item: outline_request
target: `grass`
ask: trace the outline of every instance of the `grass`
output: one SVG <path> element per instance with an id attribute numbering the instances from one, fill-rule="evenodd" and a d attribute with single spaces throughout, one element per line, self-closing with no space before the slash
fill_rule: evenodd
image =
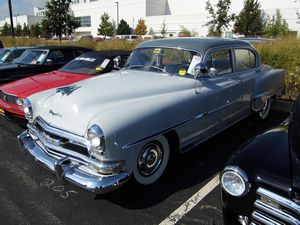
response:
<path id="1" fill-rule="evenodd" d="M 269 65 L 276 69 L 282 68 L 286 70 L 286 78 L 285 82 L 287 94 L 283 97 L 293 100 L 299 95 L 300 91 L 300 40 L 293 38 L 288 38 L 286 39 L 278 40 L 273 42 L 265 43 L 260 44 L 256 45 L 256 48 L 260 54 L 262 63 Z"/>
<path id="2" fill-rule="evenodd" d="M 278 40 L 271 42 L 256 44 L 255 46 L 260 54 L 262 63 L 272 66 L 274 68 L 278 69 L 282 68 L 286 70 L 287 73 L 286 78 L 286 86 L 287 92 L 284 97 L 288 99 L 294 100 L 300 93 L 300 40 L 293 38 L 288 38 L 284 39 Z M 134 49 L 139 42 L 130 42 L 121 40 L 95 41 L 97 42 L 89 41 L 71 42 L 63 41 L 60 43 L 57 41 L 46 40 L 34 38 L 18 38 L 14 39 L 7 37 L 1 37 L 2 42 L 6 47 L 13 46 L 24 46 L 47 45 L 72 45 L 86 47 L 91 48 L 95 50 L 116 50 L 121 49 L 126 50 L 130 50 Z"/>

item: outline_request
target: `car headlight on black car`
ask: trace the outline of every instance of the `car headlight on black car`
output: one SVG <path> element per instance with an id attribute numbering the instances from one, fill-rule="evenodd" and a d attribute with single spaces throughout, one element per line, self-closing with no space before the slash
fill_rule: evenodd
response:
<path id="1" fill-rule="evenodd" d="M 24 99 L 22 102 L 23 110 L 25 114 L 25 118 L 30 122 L 32 122 L 33 118 L 33 113 L 32 106 L 29 100 L 30 99 Z"/>
<path id="2" fill-rule="evenodd" d="M 250 184 L 247 177 L 246 173 L 238 167 L 232 166 L 228 167 L 225 167 L 221 175 L 221 184 L 223 189 L 229 194 L 233 196 L 238 197 L 245 195 L 250 189 Z"/>
<path id="3" fill-rule="evenodd" d="M 93 125 L 88 129 L 87 136 L 87 137 L 90 143 L 90 147 L 89 151 L 90 155 L 94 156 L 94 157 L 99 159 L 104 153 L 105 151 L 105 141 L 103 132 L 101 128 L 97 125 Z"/>

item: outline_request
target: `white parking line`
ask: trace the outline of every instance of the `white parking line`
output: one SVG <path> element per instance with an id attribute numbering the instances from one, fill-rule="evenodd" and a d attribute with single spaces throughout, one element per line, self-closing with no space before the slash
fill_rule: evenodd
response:
<path id="1" fill-rule="evenodd" d="M 186 214 L 194 207 L 206 196 L 216 187 L 219 185 L 219 175 L 217 175 L 211 180 L 203 187 L 196 193 L 178 208 L 164 220 L 158 225 L 173 225 L 175 224 Z"/>

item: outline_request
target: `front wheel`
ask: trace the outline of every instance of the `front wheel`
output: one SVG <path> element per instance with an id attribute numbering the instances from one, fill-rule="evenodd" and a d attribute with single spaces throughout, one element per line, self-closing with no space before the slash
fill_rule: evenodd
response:
<path id="1" fill-rule="evenodd" d="M 144 185 L 149 185 L 157 181 L 161 177 L 165 170 L 167 166 L 169 160 L 170 154 L 170 149 L 168 141 L 165 137 L 161 135 L 146 143 L 142 148 L 139 154 L 133 173 L 135 179 L 139 184 Z"/>
<path id="2" fill-rule="evenodd" d="M 270 98 L 268 98 L 265 103 L 263 107 L 260 111 L 257 112 L 257 118 L 261 120 L 265 120 L 267 117 L 270 111 L 271 105 L 271 103 L 272 99 Z"/>

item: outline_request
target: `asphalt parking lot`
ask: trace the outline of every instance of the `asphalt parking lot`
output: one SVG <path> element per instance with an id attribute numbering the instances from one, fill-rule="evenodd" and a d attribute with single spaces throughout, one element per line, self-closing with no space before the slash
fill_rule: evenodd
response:
<path id="1" fill-rule="evenodd" d="M 157 183 L 146 188 L 128 184 L 116 191 L 102 196 L 94 196 L 69 185 L 65 186 L 59 184 L 54 174 L 37 165 L 29 158 L 22 154 L 18 147 L 16 137 L 22 129 L 0 117 L 0 155 L 0 224 L 87 224 L 100 225 L 121 224 L 127 225 L 138 224 L 184 224 L 188 225 L 197 224 L 222 224 L 222 218 L 220 194 L 220 186 L 216 176 L 232 153 L 248 139 L 265 130 L 282 122 L 290 114 L 276 110 L 272 110 L 267 120 L 263 122 L 258 122 L 250 118 L 245 119 L 186 154 L 182 155 L 174 160 L 165 174 Z"/>

